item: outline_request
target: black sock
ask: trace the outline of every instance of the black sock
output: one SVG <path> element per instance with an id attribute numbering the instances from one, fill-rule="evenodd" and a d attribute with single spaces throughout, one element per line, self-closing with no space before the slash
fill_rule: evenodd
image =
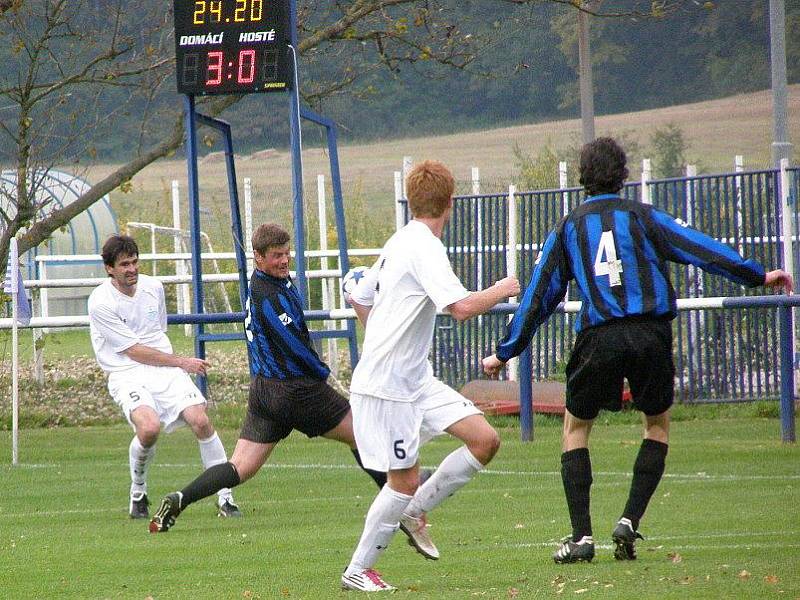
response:
<path id="1" fill-rule="evenodd" d="M 353 454 L 356 461 L 361 468 L 363 470 L 370 476 L 380 489 L 386 484 L 387 480 L 387 474 L 384 472 L 365 468 L 363 464 L 358 449 L 351 449 L 352 454 Z"/>
<path id="2" fill-rule="evenodd" d="M 579 448 L 562 453 L 561 457 L 562 469 L 562 478 L 573 531 L 573 541 L 578 541 L 584 536 L 592 536 L 592 529 L 590 511 L 590 489 L 593 481 L 590 457 L 588 448 Z"/>
<path id="3" fill-rule="evenodd" d="M 648 504 L 662 477 L 665 466 L 665 460 L 668 450 L 668 444 L 645 438 L 642 443 L 634 465 L 632 481 L 628 500 L 622 516 L 630 520 L 634 530 L 638 530 L 639 522 L 644 514 Z"/>
<path id="4" fill-rule="evenodd" d="M 221 489 L 234 487 L 240 483 L 240 478 L 235 466 L 231 462 L 226 462 L 211 467 L 207 469 L 199 476 L 182 490 L 181 511 L 193 503 L 215 493 Z"/>

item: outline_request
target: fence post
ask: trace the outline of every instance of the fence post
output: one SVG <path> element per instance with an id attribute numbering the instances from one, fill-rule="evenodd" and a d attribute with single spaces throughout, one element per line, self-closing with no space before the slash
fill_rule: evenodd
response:
<path id="1" fill-rule="evenodd" d="M 252 184 L 250 178 L 243 178 L 244 204 L 245 235 L 244 242 L 245 246 L 244 251 L 247 256 L 252 256 L 252 243 L 253 227 L 252 204 Z M 247 261 L 248 274 L 252 273 L 254 267 L 252 258 L 248 258 Z"/>
<path id="2" fill-rule="evenodd" d="M 483 266 L 484 251 L 483 226 L 482 221 L 481 200 L 477 198 L 472 198 L 472 205 L 476 214 L 476 290 L 481 290 L 484 286 Z M 480 172 L 478 167 L 471 167 L 471 188 L 473 197 L 481 194 Z M 478 318 L 479 328 L 482 324 L 482 316 Z"/>
<path id="3" fill-rule="evenodd" d="M 781 416 L 782 442 L 795 442 L 794 377 L 795 344 L 793 314 L 793 307 L 784 306 L 779 309 L 781 348 Z M 793 244 L 792 227 L 792 208 L 790 204 L 789 184 L 787 171 L 789 164 L 788 159 L 784 158 L 780 162 L 779 180 L 780 184 L 783 268 L 794 277 L 794 264 L 792 248 Z"/>
<path id="4" fill-rule="evenodd" d="M 413 160 L 411 156 L 403 156 L 402 177 L 402 192 L 403 198 L 407 198 L 406 179 L 411 169 L 413 164 Z"/>
<path id="5" fill-rule="evenodd" d="M 157 253 L 156 241 L 155 224 L 151 222 L 149 228 L 150 230 L 151 254 L 155 256 Z M 154 258 L 152 261 L 152 274 L 154 277 L 157 276 L 157 260 Z"/>
<path id="6" fill-rule="evenodd" d="M 737 175 L 734 179 L 736 202 L 736 223 L 738 235 L 737 251 L 742 254 L 744 249 L 743 245 L 744 231 L 742 200 L 742 177 Z M 736 155 L 734 161 L 734 168 L 736 173 L 742 173 L 744 170 L 743 159 L 743 155 Z"/>
<path id="7" fill-rule="evenodd" d="M 508 202 L 507 206 L 508 216 L 508 227 L 506 247 L 506 276 L 517 275 L 517 246 L 518 242 L 516 200 L 516 189 L 515 185 L 511 184 L 508 189 Z M 515 358 L 508 361 L 507 368 L 508 377 L 510 381 L 517 381 L 519 378 L 519 358 Z M 516 297 L 507 300 L 512 303 L 516 301 Z M 508 316 L 509 322 L 513 316 Z"/>
<path id="8" fill-rule="evenodd" d="M 568 188 L 568 165 L 566 161 L 559 161 L 559 188 L 563 190 L 561 194 L 562 198 L 562 216 L 565 217 L 570 213 L 569 193 L 565 190 Z M 568 328 L 569 330 L 569 317 L 567 313 L 562 313 L 558 318 L 561 324 L 561 330 L 560 335 L 562 346 L 564 349 Z M 570 297 L 570 284 L 568 284 L 565 294 L 565 297 L 568 301 Z M 541 250 L 542 243 L 539 248 Z"/>
<path id="9" fill-rule="evenodd" d="M 700 337 L 701 333 L 704 329 L 704 311 L 699 309 L 697 320 L 698 325 L 695 329 L 690 312 L 687 318 L 687 336 L 690 347 L 690 357 L 695 373 L 699 372 L 702 356 Z M 697 165 L 686 165 L 686 182 L 685 188 L 686 200 L 686 221 L 689 226 L 695 227 L 694 219 L 696 191 L 695 182 L 688 180 L 697 177 Z M 692 282 L 691 297 L 703 297 L 703 284 L 701 272 L 696 266 L 688 265 L 690 280 Z"/>
<path id="10" fill-rule="evenodd" d="M 41 330 L 37 328 L 32 328 L 33 358 L 34 375 L 35 379 L 39 385 L 44 385 L 43 355 L 43 346 L 40 342 L 43 336 Z M 34 302 L 31 302 L 32 316 L 36 316 L 36 307 Z M 41 292 L 41 289 L 37 291 Z"/>
<path id="11" fill-rule="evenodd" d="M 48 288 L 44 287 L 39 289 L 40 313 L 41 317 L 45 318 L 49 318 L 49 293 Z M 47 280 L 47 262 L 42 260 L 43 261 L 38 261 L 38 276 L 43 280 Z M 42 334 L 44 335 L 49 333 L 49 328 L 42 328 Z"/>
<path id="12" fill-rule="evenodd" d="M 651 159 L 643 159 L 642 164 L 641 189 L 641 202 L 647 204 L 651 204 L 650 192 L 649 187 L 649 182 L 652 178 L 651 163 Z"/>
<path id="13" fill-rule="evenodd" d="M 171 193 L 172 191 L 172 202 L 173 226 L 176 231 L 176 235 L 173 239 L 173 249 L 176 254 L 182 252 L 184 248 L 183 239 L 181 228 L 180 203 L 179 182 L 176 180 L 172 180 Z M 187 314 L 191 312 L 190 309 L 189 288 L 188 284 L 178 284 L 176 292 L 176 306 L 178 314 Z M 187 272 L 186 265 L 183 260 L 179 259 L 175 261 L 175 271 L 176 275 L 185 276 Z M 188 337 L 192 335 L 192 326 L 186 323 L 183 327 L 185 336 Z"/>
<path id="14" fill-rule="evenodd" d="M 481 186 L 480 183 L 480 172 L 478 167 L 471 167 L 471 177 L 472 195 L 479 195 Z"/>
<path id="15" fill-rule="evenodd" d="M 476 215 L 476 237 L 475 244 L 476 260 L 475 264 L 476 268 L 476 290 L 482 290 L 484 286 L 484 263 L 484 246 L 481 201 L 479 198 L 472 198 L 471 203 Z M 471 167 L 471 188 L 473 197 L 481 194 L 480 172 L 478 167 Z M 483 315 L 479 315 L 477 319 L 478 327 L 481 330 L 483 326 Z"/>
<path id="16" fill-rule="evenodd" d="M 396 231 L 402 228 L 405 223 L 402 201 L 404 198 L 403 191 L 404 193 L 403 173 L 399 171 L 394 171 L 394 185 L 395 207 L 395 223 Z"/>
<path id="17" fill-rule="evenodd" d="M 325 177 L 322 173 L 317 175 L 318 209 L 319 233 L 319 247 L 321 251 L 328 251 L 327 230 Z M 321 281 L 322 310 L 330 310 L 334 308 L 333 303 L 334 296 L 331 278 L 325 277 Z M 338 378 L 337 340 L 333 338 L 327 338 L 328 365 L 334 378 Z M 320 267 L 323 271 L 328 269 L 328 257 L 323 255 L 320 260 Z M 325 320 L 325 330 L 333 330 L 336 326 L 335 321 Z"/>

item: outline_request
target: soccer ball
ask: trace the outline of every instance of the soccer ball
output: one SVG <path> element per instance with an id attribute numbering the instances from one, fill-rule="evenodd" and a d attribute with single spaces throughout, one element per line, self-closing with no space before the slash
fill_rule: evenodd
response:
<path id="1" fill-rule="evenodd" d="M 362 266 L 358 266 L 347 272 L 342 279 L 341 286 L 341 290 L 345 299 L 349 300 L 349 298 L 358 283 L 368 270 L 368 267 Z"/>

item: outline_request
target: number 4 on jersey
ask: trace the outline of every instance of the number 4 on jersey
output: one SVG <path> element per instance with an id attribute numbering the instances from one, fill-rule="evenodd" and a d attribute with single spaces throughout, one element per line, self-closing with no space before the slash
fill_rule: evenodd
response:
<path id="1" fill-rule="evenodd" d="M 620 275 L 623 271 L 622 261 L 617 258 L 617 253 L 613 231 L 603 231 L 600 240 L 599 245 L 594 262 L 595 277 L 605 276 L 609 276 L 609 285 L 613 287 L 621 285 Z M 605 260 L 602 259 L 605 255 Z"/>

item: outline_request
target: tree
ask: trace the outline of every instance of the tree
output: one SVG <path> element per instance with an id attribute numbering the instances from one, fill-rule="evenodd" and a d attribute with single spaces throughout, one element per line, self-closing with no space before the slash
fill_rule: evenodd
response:
<path id="1" fill-rule="evenodd" d="M 0 187 L 0 260 L 5 261 L 10 238 L 22 229 L 28 229 L 29 242 L 22 240 L 20 248 L 24 251 L 43 241 L 55 230 L 104 195 L 90 191 L 81 198 L 81 208 L 71 206 L 51 212 L 52 218 L 35 221 L 48 202 L 38 191 L 49 170 L 56 164 L 75 163 L 83 155 L 92 156 L 91 132 L 114 122 L 126 111 L 146 104 L 170 72 L 165 26 L 156 9 L 146 15 L 146 9 L 138 9 L 144 20 L 137 23 L 127 17 L 120 6 L 104 6 L 100 11 L 82 1 L 45 0 L 38 2 L 20 2 L 3 12 L 0 34 L 0 58 L 16 67 L 0 84 L 0 96 L 6 101 L 0 112 L 0 155 L 4 164 L 11 165 L 16 175 L 16 187 L 12 192 Z M 109 93 L 117 97 L 116 110 L 110 113 L 95 108 Z M 115 187 L 124 181 L 124 172 L 109 183 Z M 146 110 L 138 110 L 144 127 L 147 121 Z"/>
<path id="2" fill-rule="evenodd" d="M 154 101 L 164 82 L 171 79 L 173 57 L 169 2 L 124 3 L 111 0 L 0 0 L 0 58 L 18 62 L 17 77 L 0 82 L 0 98 L 11 104 L 0 108 L 0 148 L 6 148 L 3 159 L 14 165 L 18 184 L 14 194 L 1 208 L 0 265 L 6 262 L 10 238 L 25 230 L 20 237 L 20 252 L 35 247 L 103 196 L 126 183 L 149 164 L 176 151 L 184 142 L 183 119 L 173 102 L 159 105 Z M 358 79 L 379 68 L 395 71 L 413 63 L 440 64 L 463 70 L 490 39 L 474 34 L 462 26 L 465 5 L 534 5 L 546 2 L 580 8 L 580 0 L 490 0 L 466 2 L 455 0 L 303 0 L 298 5 L 299 55 L 304 59 L 303 69 L 314 70 L 315 78 L 302 80 L 301 95 L 309 103 L 349 90 Z M 131 145 L 124 162 L 72 203 L 38 218 L 43 201 L 37 200 L 37 183 L 52 165 L 69 161 L 80 164 L 93 161 L 98 136 L 109 135 L 123 118 L 142 121 L 137 142 Z M 627 0 L 625 10 L 608 11 L 605 16 L 659 17 L 679 10 L 694 0 Z M 203 113 L 217 117 L 242 97 L 224 96 L 197 100 Z M 108 94 L 117 100 L 113 112 L 91 111 Z M 14 123 L 6 121 L 6 110 L 16 109 Z"/>
<path id="3" fill-rule="evenodd" d="M 651 136 L 650 141 L 652 146 L 653 160 L 655 164 L 656 176 L 660 178 L 680 177 L 684 172 L 687 163 L 686 154 L 688 147 L 682 129 L 674 123 L 668 123 L 662 128 L 657 128 Z"/>

